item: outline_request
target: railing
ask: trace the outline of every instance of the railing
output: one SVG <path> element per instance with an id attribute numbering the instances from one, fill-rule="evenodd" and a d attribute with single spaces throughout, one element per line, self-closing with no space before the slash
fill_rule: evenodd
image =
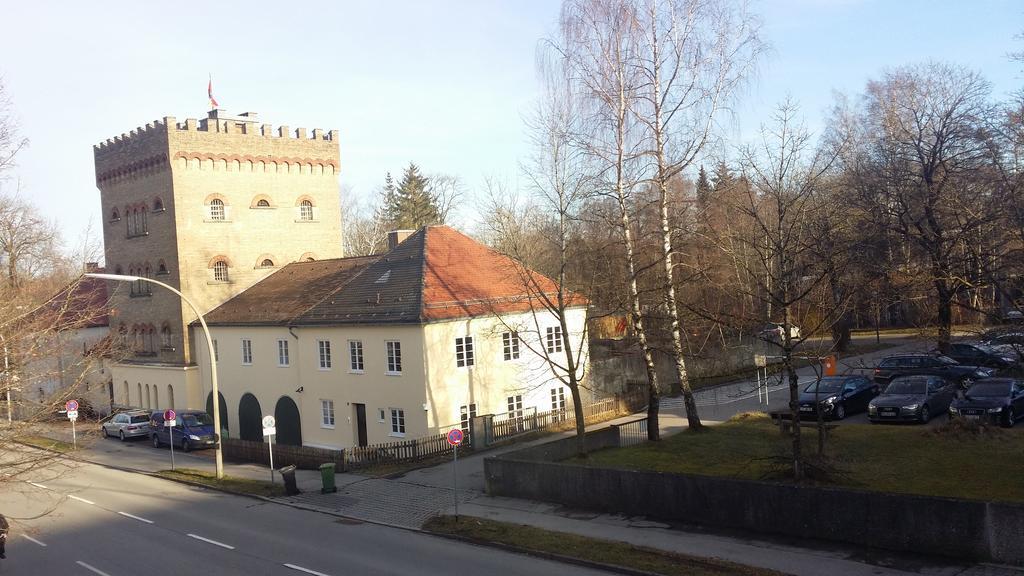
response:
<path id="1" fill-rule="evenodd" d="M 648 441 L 647 433 L 648 429 L 646 418 L 640 418 L 624 423 L 611 425 L 618 430 L 619 446 L 622 447 L 639 445 Z"/>
<path id="2" fill-rule="evenodd" d="M 408 462 L 415 461 L 434 456 L 452 453 L 453 448 L 448 442 L 446 433 L 416 439 L 358 447 L 344 449 L 345 469 L 347 470 L 367 467 L 379 464 Z M 469 436 L 467 433 L 462 445 L 463 450 L 469 450 Z"/>

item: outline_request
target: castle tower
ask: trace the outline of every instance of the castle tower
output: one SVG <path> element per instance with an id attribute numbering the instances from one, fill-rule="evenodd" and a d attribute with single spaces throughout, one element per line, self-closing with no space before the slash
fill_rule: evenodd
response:
<path id="1" fill-rule="evenodd" d="M 180 289 L 203 312 L 209 311 L 285 264 L 301 260 L 342 257 L 340 204 L 337 176 L 340 164 L 337 131 L 295 129 L 258 124 L 255 112 L 232 116 L 217 108 L 204 119 L 179 122 L 170 116 L 94 146 L 96 181 L 101 196 L 106 268 L 108 272 L 150 277 Z M 113 283 L 109 285 L 114 312 L 110 325 L 112 336 L 123 341 L 128 356 L 113 369 L 115 404 L 148 408 L 204 408 L 207 392 L 200 390 L 188 325 L 197 318 L 177 295 L 148 283 Z"/>

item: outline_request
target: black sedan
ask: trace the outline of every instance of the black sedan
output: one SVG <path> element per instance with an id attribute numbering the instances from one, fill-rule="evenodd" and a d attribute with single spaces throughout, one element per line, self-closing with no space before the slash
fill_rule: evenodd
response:
<path id="1" fill-rule="evenodd" d="M 823 417 L 833 420 L 842 420 L 846 415 L 866 410 L 871 399 L 879 393 L 879 386 L 867 377 L 856 375 L 824 377 L 818 382 L 813 382 L 807 385 L 801 392 L 799 398 L 801 417 L 806 414 L 817 415 L 816 406 L 820 407 Z"/>
<path id="2" fill-rule="evenodd" d="M 927 423 L 933 415 L 947 411 L 959 387 L 956 381 L 933 375 L 917 375 L 915 376 L 904 376 L 893 379 L 882 393 L 873 399 L 868 405 L 868 418 L 873 423 L 891 421 L 913 421 Z"/>
<path id="3" fill-rule="evenodd" d="M 963 343 L 952 343 L 947 355 L 961 364 L 993 368 L 1001 370 L 1011 368 L 1017 364 L 1017 356 L 996 347 L 983 344 Z"/>
<path id="4" fill-rule="evenodd" d="M 954 400 L 950 406 L 949 413 L 952 418 L 958 417 L 969 420 L 997 423 L 1007 427 L 1012 427 L 1017 420 L 1024 416 L 1024 383 L 1018 380 L 1003 378 L 994 378 L 975 384 L 960 397 Z"/>

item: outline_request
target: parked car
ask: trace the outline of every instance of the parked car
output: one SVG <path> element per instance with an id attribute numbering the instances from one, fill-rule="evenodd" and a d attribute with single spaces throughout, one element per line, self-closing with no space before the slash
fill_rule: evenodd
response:
<path id="1" fill-rule="evenodd" d="M 173 443 L 183 451 L 187 452 L 194 448 L 205 448 L 214 447 L 217 441 L 213 426 L 214 426 L 213 418 L 204 411 L 196 410 L 189 410 L 176 413 L 176 423 L 173 429 Z M 170 444 L 172 439 L 170 429 L 164 425 L 164 410 L 152 412 L 149 418 L 151 442 L 155 448 Z"/>
<path id="2" fill-rule="evenodd" d="M 1017 310 L 1012 310 L 1005 313 L 1003 318 L 1004 322 L 1009 323 L 1020 323 L 1024 322 L 1024 312 Z"/>
<path id="3" fill-rule="evenodd" d="M 946 355 L 961 364 L 993 368 L 997 370 L 1003 370 L 1017 366 L 1017 358 L 1015 354 L 1000 349 L 996 347 L 983 344 L 957 342 L 950 345 L 950 352 Z"/>
<path id="4" fill-rule="evenodd" d="M 929 421 L 933 415 L 943 413 L 947 411 L 958 389 L 958 383 L 954 380 L 935 375 L 914 375 L 895 377 L 880 395 L 871 400 L 868 407 L 868 418 L 873 423 L 888 421 L 914 421 L 925 423 Z"/>
<path id="5" fill-rule="evenodd" d="M 929 353 L 908 353 L 888 356 L 882 359 L 874 370 L 873 378 L 876 382 L 883 385 L 887 384 L 895 378 L 908 375 L 933 375 L 942 376 L 956 381 L 966 388 L 974 381 L 990 377 L 995 371 L 991 368 L 961 364 L 946 356 Z"/>
<path id="6" fill-rule="evenodd" d="M 781 342 L 785 333 L 785 330 L 782 324 L 776 323 L 768 323 L 763 329 L 758 332 L 758 337 L 764 340 L 776 341 Z M 800 328 L 794 325 L 790 325 L 789 330 L 790 338 L 794 340 L 799 339 L 801 336 Z"/>
<path id="7" fill-rule="evenodd" d="M 1020 361 L 1024 360 L 1024 332 L 1000 330 L 996 330 L 986 333 L 983 337 L 982 343 L 992 347 L 1004 354 L 1009 356 L 1013 356 L 1015 360 Z"/>
<path id="8" fill-rule="evenodd" d="M 868 404 L 879 392 L 879 385 L 863 375 L 823 377 L 820 381 L 808 384 L 800 393 L 799 400 L 801 414 L 807 414 L 816 415 L 818 406 L 822 412 L 823 417 L 832 420 L 842 420 L 846 415 L 867 410 Z"/>
<path id="9" fill-rule="evenodd" d="M 996 423 L 1011 428 L 1017 420 L 1024 416 L 1024 382 L 1015 379 L 1003 378 L 993 378 L 976 383 L 960 397 L 953 400 L 949 409 L 950 417 Z"/>
<path id="10" fill-rule="evenodd" d="M 102 435 L 106 438 L 117 437 L 122 441 L 126 441 L 127 437 L 150 436 L 150 425 L 149 427 L 150 416 L 148 412 L 141 410 L 131 410 L 115 414 L 101 425 L 101 429 Z"/>

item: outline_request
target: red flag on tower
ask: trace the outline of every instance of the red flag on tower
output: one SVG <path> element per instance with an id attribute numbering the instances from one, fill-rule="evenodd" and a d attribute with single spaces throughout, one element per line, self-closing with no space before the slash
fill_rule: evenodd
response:
<path id="1" fill-rule="evenodd" d="M 209 78 L 208 89 L 208 95 L 211 108 L 212 109 L 218 108 L 218 103 L 214 98 L 212 92 L 212 74 Z"/>

